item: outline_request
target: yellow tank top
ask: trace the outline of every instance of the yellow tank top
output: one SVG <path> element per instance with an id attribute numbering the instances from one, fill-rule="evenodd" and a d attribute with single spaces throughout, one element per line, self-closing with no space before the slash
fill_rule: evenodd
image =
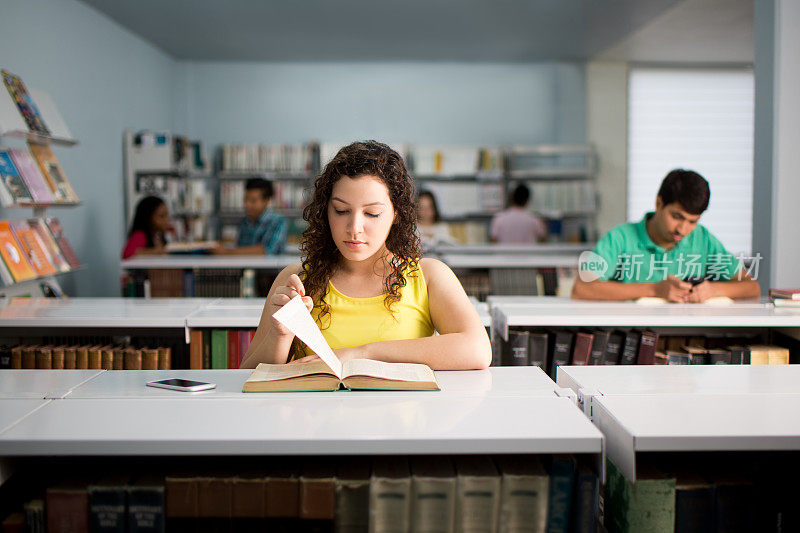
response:
<path id="1" fill-rule="evenodd" d="M 385 295 L 365 298 L 355 298 L 347 296 L 338 291 L 329 280 L 326 298 L 330 308 L 328 313 L 320 320 L 320 309 L 315 307 L 311 314 L 331 348 L 336 349 L 361 345 L 371 342 L 419 338 L 433 335 L 434 329 L 430 314 L 427 287 L 421 267 L 411 267 L 405 272 L 406 286 L 401 289 L 401 298 L 391 306 L 392 312 L 386 309 L 384 302 Z M 303 344 L 303 351 L 307 355 L 312 352 Z"/>

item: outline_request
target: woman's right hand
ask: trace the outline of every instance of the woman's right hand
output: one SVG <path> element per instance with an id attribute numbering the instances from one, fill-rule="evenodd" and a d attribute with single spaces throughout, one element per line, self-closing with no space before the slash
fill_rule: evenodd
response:
<path id="1" fill-rule="evenodd" d="M 271 317 L 273 330 L 282 336 L 289 336 L 294 335 L 285 326 L 275 319 L 273 315 L 293 298 L 300 295 L 310 313 L 313 308 L 313 301 L 311 297 L 305 295 L 305 290 L 301 280 L 297 274 L 291 274 L 287 280 L 285 285 L 276 289 L 271 299 L 268 303 Z"/>

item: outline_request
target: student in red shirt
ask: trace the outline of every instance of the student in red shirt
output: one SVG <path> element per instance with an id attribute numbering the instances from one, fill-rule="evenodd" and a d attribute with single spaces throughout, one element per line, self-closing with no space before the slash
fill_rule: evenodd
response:
<path id="1" fill-rule="evenodd" d="M 148 196 L 141 199 L 137 205 L 133 221 L 128 234 L 128 239 L 122 253 L 122 258 L 126 259 L 138 255 L 152 255 L 165 253 L 165 233 L 168 229 L 170 224 L 169 213 L 167 206 L 162 199 L 155 196 Z"/>

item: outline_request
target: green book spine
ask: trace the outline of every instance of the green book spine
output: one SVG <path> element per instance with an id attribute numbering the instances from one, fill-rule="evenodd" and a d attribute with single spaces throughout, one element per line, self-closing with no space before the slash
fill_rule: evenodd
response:
<path id="1" fill-rule="evenodd" d="M 211 335 L 211 357 L 212 369 L 227 369 L 228 363 L 227 349 L 228 335 L 227 330 L 212 330 Z"/>
<path id="2" fill-rule="evenodd" d="M 673 533 L 675 524 L 675 479 L 660 475 L 648 475 L 641 471 L 636 483 L 631 483 L 611 461 L 607 459 L 607 483 L 605 496 L 606 500 L 605 504 L 606 526 L 608 530 L 624 533 L 643 532 Z"/>

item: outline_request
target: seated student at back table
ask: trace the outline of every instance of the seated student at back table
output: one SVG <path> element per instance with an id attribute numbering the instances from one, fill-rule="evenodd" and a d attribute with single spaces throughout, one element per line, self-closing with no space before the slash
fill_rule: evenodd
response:
<path id="1" fill-rule="evenodd" d="M 306 362 L 317 358 L 271 315 L 296 296 L 300 295 L 329 345 L 342 361 L 359 358 L 391 362 L 424 363 L 436 370 L 484 369 L 492 361 L 489 339 L 475 309 L 452 271 L 441 260 L 421 258 L 420 241 L 417 233 L 413 183 L 401 157 L 387 145 L 373 141 L 353 143 L 341 149 L 315 181 L 312 201 L 304 210 L 303 218 L 309 223 L 300 247 L 304 262 L 286 268 L 278 275 L 269 292 L 257 331 L 242 363 L 241 368 L 253 368 L 259 363 Z"/>
<path id="2" fill-rule="evenodd" d="M 136 207 L 134 216 L 122 254 L 122 260 L 139 255 L 154 255 L 166 253 L 165 247 L 166 243 L 165 234 L 170 226 L 170 221 L 168 207 L 161 198 L 154 196 L 148 196 L 141 199 Z"/>
<path id="3" fill-rule="evenodd" d="M 215 254 L 240 255 L 273 255 L 282 253 L 286 243 L 288 224 L 284 217 L 270 209 L 273 196 L 273 188 L 270 182 L 262 178 L 251 178 L 246 182 L 245 191 L 245 210 L 246 216 L 240 223 L 236 248 L 227 248 L 219 246 L 211 250 Z"/>
<path id="4" fill-rule="evenodd" d="M 517 185 L 509 197 L 509 208 L 494 215 L 490 227 L 490 240 L 495 243 L 514 244 L 531 244 L 546 240 L 547 230 L 543 221 L 526 208 L 530 198 L 530 189 L 523 183 Z"/>
<path id="5" fill-rule="evenodd" d="M 620 224 L 599 240 L 593 252 L 603 259 L 595 258 L 594 264 L 605 262 L 596 272 L 592 266 L 592 277 L 598 278 L 588 282 L 584 270 L 573 285 L 572 297 L 577 299 L 624 300 L 645 297 L 660 297 L 672 302 L 702 302 L 713 297 L 750 298 L 760 296 L 760 287 L 743 268 L 739 260 L 726 250 L 719 240 L 697 221 L 709 205 L 710 192 L 707 180 L 693 171 L 677 169 L 670 172 L 663 180 L 656 199 L 655 212 L 647 213 L 640 222 Z M 684 280 L 688 278 L 700 278 L 706 280 L 694 286 Z"/>

